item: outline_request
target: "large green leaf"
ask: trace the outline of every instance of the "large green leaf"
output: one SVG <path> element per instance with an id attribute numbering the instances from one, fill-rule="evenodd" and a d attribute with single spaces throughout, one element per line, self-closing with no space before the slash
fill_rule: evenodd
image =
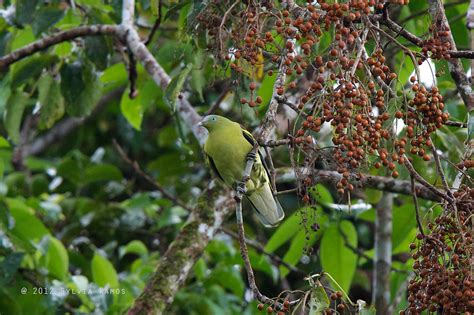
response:
<path id="1" fill-rule="evenodd" d="M 18 269 L 19 268 L 24 256 L 24 253 L 19 252 L 15 252 L 7 256 L 1 261 L 0 262 L 0 285 L 4 286 L 5 285 L 12 279 L 15 273 Z"/>
<path id="2" fill-rule="evenodd" d="M 177 76 L 172 79 L 165 92 L 164 99 L 170 108 L 174 111 L 176 106 L 176 101 L 183 88 L 185 81 L 189 74 L 192 69 L 193 66 L 190 62 Z"/>
<path id="3" fill-rule="evenodd" d="M 46 74 L 41 77 L 38 87 L 39 93 L 38 100 L 40 104 L 41 108 L 40 125 L 41 128 L 51 128 L 57 120 L 59 120 L 64 114 L 65 109 L 64 106 L 64 100 L 61 94 L 59 82 L 54 79 L 50 74 Z"/>
<path id="4" fill-rule="evenodd" d="M 56 23 L 61 20 L 64 15 L 64 10 L 49 6 L 45 6 L 36 11 L 33 20 L 32 25 L 33 33 L 37 36 L 44 32 L 48 30 L 48 28 L 52 26 Z"/>
<path id="5" fill-rule="evenodd" d="M 117 288 L 119 284 L 117 274 L 115 269 L 111 262 L 106 258 L 96 252 L 93 257 L 91 264 L 91 269 L 92 273 L 93 281 L 101 287 L 109 286 L 111 288 Z"/>
<path id="6" fill-rule="evenodd" d="M 115 165 L 109 164 L 99 164 L 90 166 L 85 169 L 85 183 L 89 183 L 97 181 L 108 181 L 121 180 L 123 176 L 120 170 Z"/>
<path id="7" fill-rule="evenodd" d="M 349 290 L 357 265 L 357 255 L 352 250 L 345 246 L 345 242 L 341 232 L 346 236 L 348 244 L 356 248 L 357 246 L 357 234 L 353 224 L 349 221 L 341 221 L 339 226 L 335 223 L 329 226 L 325 231 L 321 240 L 320 255 L 321 264 L 324 271 L 330 274 L 346 292 Z"/>
<path id="8" fill-rule="evenodd" d="M 144 243 L 142 241 L 138 240 L 134 240 L 130 242 L 125 246 L 121 247 L 119 250 L 119 257 L 121 258 L 127 254 L 131 253 L 136 254 L 141 256 L 145 256 L 148 254 L 148 250 Z"/>
<path id="9" fill-rule="evenodd" d="M 289 249 L 283 257 L 283 261 L 284 261 L 292 265 L 296 265 L 296 264 L 302 256 L 305 245 L 306 239 L 306 233 L 304 229 L 300 229 L 298 233 L 292 239 L 291 244 Z M 288 268 L 284 267 L 285 266 L 280 266 L 280 275 L 283 279 L 289 272 Z"/>
<path id="10" fill-rule="evenodd" d="M 5 113 L 4 118 L 5 127 L 8 133 L 10 138 L 14 143 L 18 143 L 20 140 L 20 128 L 24 110 L 27 104 L 28 100 L 28 95 L 21 91 L 15 91 L 8 100 Z"/>
<path id="11" fill-rule="evenodd" d="M 30 57 L 14 65 L 11 82 L 12 89 L 15 89 L 23 84 L 29 82 L 27 81 L 36 77 L 46 68 L 51 64 L 57 60 L 57 56 L 43 55 L 44 56 Z"/>
<path id="12" fill-rule="evenodd" d="M 144 110 L 142 104 L 142 98 L 140 92 L 136 97 L 132 99 L 129 96 L 129 90 L 127 90 L 122 96 L 120 107 L 122 113 L 127 120 L 135 129 L 140 130 L 143 117 Z"/>
<path id="13" fill-rule="evenodd" d="M 7 202 L 11 215 L 15 221 L 15 224 L 12 232 L 14 235 L 27 242 L 35 242 L 40 240 L 44 236 L 49 234 L 48 230 L 45 226 L 35 215 L 33 209 L 29 208 L 24 202 L 18 199 L 14 199 L 8 198 Z"/>
<path id="14" fill-rule="evenodd" d="M 84 116 L 89 114 L 100 99 L 101 95 L 102 84 L 90 63 L 82 63 L 76 62 L 72 64 L 64 64 L 61 70 L 61 91 L 66 102 L 66 110 L 70 115 L 77 116 Z"/>
<path id="15" fill-rule="evenodd" d="M 392 243 L 392 247 L 395 248 L 409 235 L 409 233 L 416 223 L 415 218 L 415 210 L 413 204 L 405 204 L 405 205 L 398 207 L 397 206 L 393 207 L 393 212 L 392 216 L 393 220 Z"/>
<path id="16" fill-rule="evenodd" d="M 48 270 L 49 274 L 61 280 L 65 279 L 68 272 L 69 264 L 69 257 L 66 249 L 63 244 L 59 240 L 54 237 L 50 236 L 48 240 L 47 249 L 46 253 L 41 257 L 40 264 Z"/>
<path id="17" fill-rule="evenodd" d="M 301 219 L 296 212 L 290 217 L 283 222 L 272 235 L 265 247 L 265 252 L 273 252 L 284 244 L 289 240 L 296 234 L 298 233 L 300 225 Z"/>
<path id="18" fill-rule="evenodd" d="M 21 24 L 28 24 L 32 22 L 32 18 L 34 15 L 36 6 L 38 2 L 38 0 L 16 0 L 16 11 L 15 9 L 16 18 L 17 22 Z"/>
<path id="19" fill-rule="evenodd" d="M 103 70 L 107 68 L 107 64 L 109 53 L 109 38 L 102 36 L 90 36 L 85 38 L 85 50 L 86 54 L 89 59 L 99 70 Z"/>

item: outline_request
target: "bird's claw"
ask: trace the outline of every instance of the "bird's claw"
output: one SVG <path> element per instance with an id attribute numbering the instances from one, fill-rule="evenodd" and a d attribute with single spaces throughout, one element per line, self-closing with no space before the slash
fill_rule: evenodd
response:
<path id="1" fill-rule="evenodd" d="M 254 152 L 249 152 L 246 157 L 248 162 L 250 160 L 255 160 L 256 158 L 256 153 Z"/>
<path id="2" fill-rule="evenodd" d="M 237 182 L 236 185 L 236 190 L 243 195 L 246 194 L 247 191 L 245 182 Z"/>

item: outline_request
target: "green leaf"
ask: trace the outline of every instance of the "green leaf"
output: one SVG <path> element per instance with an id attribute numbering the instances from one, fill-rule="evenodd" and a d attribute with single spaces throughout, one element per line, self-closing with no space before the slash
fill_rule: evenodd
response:
<path id="1" fill-rule="evenodd" d="M 69 264 L 69 257 L 66 249 L 62 243 L 57 239 L 55 237 L 49 236 L 47 248 L 47 252 L 41 258 L 40 263 L 48 270 L 49 274 L 61 280 L 65 280 L 66 276 L 68 272 Z"/>
<path id="2" fill-rule="evenodd" d="M 276 79 L 277 76 L 275 74 L 271 76 L 267 75 L 266 75 L 263 80 L 258 90 L 257 95 L 262 97 L 262 105 L 267 106 L 271 100 L 273 93 L 273 89 Z"/>
<path id="3" fill-rule="evenodd" d="M 99 164 L 90 166 L 85 169 L 85 182 L 88 183 L 99 181 L 117 181 L 123 178 L 121 171 L 115 165 L 109 164 Z"/>
<path id="4" fill-rule="evenodd" d="M 56 56 L 45 55 L 41 56 L 35 57 L 30 57 L 20 62 L 15 65 L 12 73 L 11 88 L 15 89 L 25 83 L 29 80 L 33 78 L 38 76 L 41 72 L 51 64 L 57 60 Z"/>
<path id="5" fill-rule="evenodd" d="M 317 315 L 324 314 L 324 311 L 330 306 L 330 302 L 326 292 L 323 286 L 319 283 L 316 287 L 311 289 L 311 298 L 309 304 L 309 315 Z"/>
<path id="6" fill-rule="evenodd" d="M 40 220 L 34 215 L 34 211 L 23 203 L 20 199 L 12 199 L 8 198 L 7 201 L 8 206 L 10 210 L 10 213 L 13 218 L 15 222 L 14 227 L 12 233 L 21 239 L 27 242 L 35 241 L 39 241 L 42 237 L 49 234 L 48 230 Z"/>
<path id="7" fill-rule="evenodd" d="M 2 288 L 0 288 L 0 308 L 4 314 L 22 314 L 22 309 L 20 306 L 18 299 L 18 295 L 14 294 L 15 299 L 14 297 L 13 299 L 8 293 L 7 295 L 7 288 L 2 286 Z"/>
<path id="8" fill-rule="evenodd" d="M 7 103 L 6 110 L 4 117 L 5 128 L 7 131 L 11 140 L 15 143 L 19 143 L 20 139 L 20 129 L 23 113 L 25 108 L 28 101 L 28 95 L 20 91 L 15 91 L 10 97 Z"/>
<path id="9" fill-rule="evenodd" d="M 317 186 L 312 187 L 309 189 L 310 193 L 317 203 L 325 204 L 326 203 L 334 203 L 334 200 L 331 194 L 327 188 L 320 184 L 315 185 Z"/>
<path id="10" fill-rule="evenodd" d="M 294 238 L 293 238 L 289 249 L 283 257 L 283 261 L 284 261 L 292 265 L 296 265 L 303 253 L 304 248 L 306 239 L 306 233 L 304 229 L 300 229 Z M 280 266 L 280 277 L 283 278 L 290 272 L 285 266 Z"/>
<path id="11" fill-rule="evenodd" d="M 9 143 L 4 137 L 0 136 L 0 148 L 10 148 L 10 144 Z"/>
<path id="12" fill-rule="evenodd" d="M 119 284 L 117 274 L 115 269 L 111 262 L 106 258 L 102 256 L 96 252 L 93 257 L 91 264 L 92 277 L 94 282 L 101 287 L 104 287 L 108 285 L 112 288 L 117 288 Z"/>
<path id="13" fill-rule="evenodd" d="M 186 68 L 181 71 L 176 77 L 172 79 L 165 92 L 164 97 L 165 102 L 167 103 L 170 108 L 174 111 L 176 106 L 176 101 L 182 89 L 186 79 L 192 69 L 193 66 L 190 62 L 186 67 Z"/>
<path id="14" fill-rule="evenodd" d="M 6 108 L 6 105 L 9 98 L 11 94 L 10 81 L 11 77 L 10 75 L 6 75 L 0 82 L 0 115 L 3 115 Z"/>
<path id="15" fill-rule="evenodd" d="M 16 11 L 15 9 L 16 18 L 17 22 L 21 24 L 28 24 L 32 21 L 32 17 L 34 16 L 36 5 L 37 7 L 38 0 L 16 0 Z"/>
<path id="16" fill-rule="evenodd" d="M 128 89 L 123 93 L 120 105 L 121 112 L 133 128 L 140 131 L 143 117 L 144 110 L 142 104 L 142 98 L 140 93 L 134 98 L 130 100 L 129 93 L 129 89 Z"/>
<path id="17" fill-rule="evenodd" d="M 48 6 L 42 7 L 35 12 L 32 24 L 32 28 L 34 33 L 37 37 L 42 33 L 48 30 L 52 26 L 62 19 L 64 15 L 64 11 L 60 9 Z"/>
<path id="18" fill-rule="evenodd" d="M 101 96 L 102 83 L 90 64 L 89 63 L 83 64 L 78 62 L 71 64 L 64 64 L 60 71 L 61 75 L 61 91 L 66 102 L 66 111 L 73 116 L 85 116 L 89 114 L 99 100 Z"/>
<path id="19" fill-rule="evenodd" d="M 210 277 L 210 280 L 214 281 L 218 283 L 225 288 L 230 290 L 237 296 L 243 296 L 245 287 L 245 285 L 240 274 L 239 270 L 235 268 L 231 265 L 224 265 L 214 268 Z"/>
<path id="20" fill-rule="evenodd" d="M 152 13 L 154 16 L 158 16 L 159 14 L 159 0 L 150 0 L 150 5 Z"/>
<path id="21" fill-rule="evenodd" d="M 392 240 L 393 248 L 396 248 L 409 234 L 409 233 L 416 223 L 415 218 L 415 211 L 412 204 L 405 204 L 405 205 L 398 207 L 397 206 L 393 207 L 393 225 Z"/>
<path id="22" fill-rule="evenodd" d="M 357 234 L 353 224 L 349 221 L 341 221 L 338 228 L 337 224 L 333 224 L 327 228 L 322 237 L 320 249 L 320 259 L 323 270 L 331 275 L 347 293 L 349 289 L 357 266 L 357 255 L 351 250 L 345 246 L 344 239 L 339 230 L 340 229 L 345 235 L 349 244 L 354 247 L 357 247 Z"/>
<path id="23" fill-rule="evenodd" d="M 296 212 L 294 214 L 283 222 L 277 229 L 273 234 L 267 243 L 265 247 L 265 252 L 273 252 L 284 244 L 295 235 L 299 231 L 301 219 Z"/>
<path id="24" fill-rule="evenodd" d="M 107 68 L 107 64 L 109 53 L 109 38 L 102 36 L 90 36 L 85 38 L 85 50 L 86 54 L 89 59 L 99 70 L 103 70 Z"/>
<path id="25" fill-rule="evenodd" d="M 17 29 L 16 32 L 12 33 L 14 36 L 11 42 L 10 47 L 10 51 L 14 51 L 15 50 L 23 47 L 28 44 L 32 43 L 36 39 L 30 26 L 28 26 L 23 29 Z M 22 63 L 20 61 L 18 64 Z M 31 58 L 26 58 L 29 59 Z"/>
<path id="26" fill-rule="evenodd" d="M 17 252 L 9 255 L 5 257 L 4 258 L 0 263 L 0 284 L 3 286 L 10 282 L 16 272 L 20 266 L 24 256 L 24 253 Z"/>
<path id="27" fill-rule="evenodd" d="M 119 252 L 119 257 L 121 258 L 127 254 L 133 253 L 141 256 L 145 256 L 148 254 L 148 250 L 142 241 L 138 240 L 134 240 L 130 242 L 125 246 L 120 247 Z"/>
<path id="28" fill-rule="evenodd" d="M 60 119 L 64 114 L 65 109 L 64 106 L 64 100 L 61 94 L 60 88 L 60 84 L 49 74 L 44 74 L 40 79 L 38 87 L 39 93 L 38 101 L 39 101 L 41 107 L 40 126 L 42 129 L 47 128 L 48 129 L 52 127 L 56 121 Z"/>

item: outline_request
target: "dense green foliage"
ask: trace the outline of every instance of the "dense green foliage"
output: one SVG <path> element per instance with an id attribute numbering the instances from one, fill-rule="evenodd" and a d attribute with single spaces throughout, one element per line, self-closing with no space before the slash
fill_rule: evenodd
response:
<path id="1" fill-rule="evenodd" d="M 206 189 L 211 176 L 198 143 L 175 109 L 175 101 L 182 90 L 190 91 L 189 100 L 201 115 L 216 102 L 220 102 L 219 113 L 242 123 L 250 130 L 258 126 L 272 93 L 274 77 L 264 76 L 257 94 L 263 96 L 264 104 L 255 111 L 238 102 L 247 95 L 248 77 L 238 77 L 213 56 L 213 49 L 208 49 L 205 29 L 195 27 L 197 14 L 205 8 L 202 1 L 175 1 L 137 0 L 137 26 L 144 39 L 160 14 L 162 21 L 148 48 L 174 80 L 165 92 L 149 78 L 142 65 L 137 64 L 136 98 L 131 99 L 127 65 L 130 61 L 122 43 L 109 37 L 99 36 L 67 41 L 15 63 L 0 76 L 0 113 L 2 117 L 0 147 L 0 314 L 52 314 L 69 313 L 120 314 L 132 305 L 162 255 L 178 233 L 189 213 L 143 180 L 118 154 L 112 143 L 114 138 L 140 166 L 168 191 L 192 209 Z M 307 207 L 294 193 L 279 196 L 287 217 L 277 229 L 263 229 L 246 204 L 245 213 L 247 238 L 258 240 L 267 253 L 273 253 L 304 273 L 294 272 L 251 247 L 249 253 L 260 289 L 268 296 L 276 296 L 284 290 L 310 289 L 303 275 L 328 272 L 354 301 L 361 299 L 370 303 L 374 248 L 374 206 L 381 198 L 383 192 L 369 189 L 359 191 L 351 198 L 352 208 L 329 186 L 317 185 L 311 192 L 315 202 Z M 251 298 L 237 241 L 221 231 L 210 243 L 194 266 L 185 286 L 177 293 L 170 314 L 258 314 L 257 305 Z M 0 56 L 54 32 L 90 24 L 118 24 L 121 19 L 121 1 L 0 0 Z M 393 271 L 391 275 L 392 299 L 405 288 L 413 263 L 409 247 L 417 233 L 413 203 L 411 196 L 395 195 L 393 211 Z M 433 140 L 442 155 L 448 181 L 452 182 L 457 172 L 453 165 L 461 159 L 468 128 L 442 126 Z M 464 23 L 468 2 L 448 1 L 446 11 L 459 49 L 468 49 L 468 33 Z M 398 72 L 400 90 L 407 83 L 413 67 L 401 50 L 393 47 L 390 62 Z M 466 108 L 458 97 L 445 97 L 446 108 L 454 121 L 466 121 Z M 443 95 L 455 89 L 445 61 L 437 63 L 438 85 Z M 418 172 L 432 183 L 438 178 L 434 162 L 415 158 L 413 163 Z M 423 14 L 402 24 L 410 31 L 422 37 L 430 18 Z M 400 21 L 427 9 L 426 1 L 412 1 L 395 17 Z M 439 214 L 441 207 L 430 201 L 420 200 L 422 218 L 425 223 Z M 274 149 L 273 160 L 276 168 L 290 165 L 287 147 Z M 53 130 L 60 131 L 56 141 L 38 151 L 33 150 Z M 330 136 L 321 135 L 317 141 L 323 146 L 332 144 Z M 233 216 L 224 225 L 225 229 L 235 230 Z M 67 134 L 61 123 L 78 125 Z M 383 176 L 389 173 L 373 168 L 366 172 Z M 407 171 L 400 167 L 400 179 L 409 179 Z M 295 185 L 281 184 L 279 190 L 291 189 Z M 279 131 L 281 136 L 287 133 L 284 121 Z M 406 307 L 406 299 L 402 297 L 398 310 Z M 8 12 L 10 5 L 16 5 L 16 13 Z M 325 278 L 325 285 L 336 287 Z M 158 2 L 163 2 L 159 13 Z"/>

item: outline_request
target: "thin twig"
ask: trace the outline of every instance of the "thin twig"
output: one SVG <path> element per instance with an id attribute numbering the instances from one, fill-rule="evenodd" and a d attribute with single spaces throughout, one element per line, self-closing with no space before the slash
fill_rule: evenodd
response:
<path id="1" fill-rule="evenodd" d="M 438 174 L 439 174 L 442 183 L 448 196 L 450 196 L 453 200 L 455 199 L 448 185 L 445 174 L 442 167 L 440 159 L 435 146 L 434 145 L 432 141 L 431 142 L 431 149 L 434 159 Z"/>
<path id="2" fill-rule="evenodd" d="M 405 157 L 405 165 L 407 169 L 414 178 L 421 184 L 437 195 L 441 197 L 449 202 L 453 202 L 453 199 L 449 196 L 439 190 L 428 182 L 420 175 L 418 173 L 413 167 L 413 166 L 409 160 L 408 157 Z"/>
<path id="3" fill-rule="evenodd" d="M 154 187 L 156 189 L 162 193 L 164 197 L 170 200 L 179 206 L 191 213 L 193 210 L 177 198 L 177 197 L 170 193 L 154 179 L 149 175 L 143 171 L 137 162 L 130 159 L 127 155 L 122 147 L 118 143 L 114 138 L 112 142 L 117 152 L 123 161 L 127 163 L 135 172 L 134 176 L 144 180 Z"/>
<path id="4" fill-rule="evenodd" d="M 288 145 L 292 143 L 292 139 L 290 138 L 285 138 L 287 139 L 271 140 L 270 140 L 265 143 L 260 143 L 260 146 L 265 147 L 276 147 L 284 145 Z"/>
<path id="5" fill-rule="evenodd" d="M 270 146 L 265 146 L 264 149 L 265 150 L 268 164 L 268 168 L 270 175 L 271 186 L 272 186 L 274 192 L 276 192 L 277 191 L 276 186 L 276 170 L 275 170 L 269 147 Z"/>
<path id="6" fill-rule="evenodd" d="M 220 25 L 218 30 L 218 34 L 220 47 L 221 56 L 223 59 L 224 55 L 224 50 L 223 35 L 222 37 L 223 30 L 225 23 L 227 20 L 228 16 L 233 9 L 239 2 L 240 1 L 235 1 L 229 8 L 225 13 L 223 17 Z"/>
<path id="7" fill-rule="evenodd" d="M 147 46 L 152 40 L 156 32 L 159 28 L 161 24 L 162 18 L 162 2 L 163 1 L 159 0 L 158 7 L 158 16 L 148 36 L 148 37 L 144 43 Z"/>
<path id="8" fill-rule="evenodd" d="M 424 233 L 420 218 L 419 212 L 419 208 L 416 191 L 415 186 L 415 180 L 413 174 L 410 174 L 411 181 L 411 185 L 412 193 L 415 209 L 416 220 L 419 230 L 422 235 L 424 235 Z"/>
<path id="9" fill-rule="evenodd" d="M 227 83 L 223 91 L 219 96 L 212 106 L 209 109 L 204 116 L 210 115 L 214 113 L 220 106 L 222 102 L 226 97 L 228 94 L 230 90 L 230 88 Z"/>
<path id="10" fill-rule="evenodd" d="M 133 53 L 128 49 L 128 71 L 129 75 L 128 76 L 130 84 L 129 95 L 129 99 L 134 99 L 137 95 L 138 93 L 136 89 L 136 82 L 138 74 L 137 71 L 137 67 L 136 69 L 137 64 Z"/>

